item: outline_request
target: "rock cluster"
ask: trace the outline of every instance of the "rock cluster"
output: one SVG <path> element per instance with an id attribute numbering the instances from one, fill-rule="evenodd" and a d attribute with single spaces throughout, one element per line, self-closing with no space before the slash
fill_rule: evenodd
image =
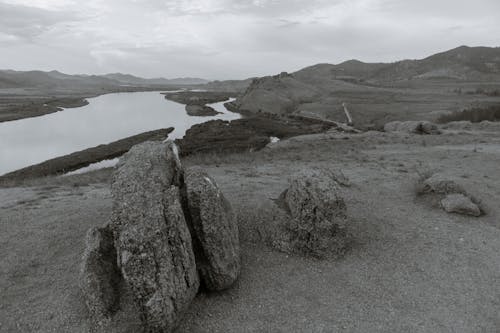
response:
<path id="1" fill-rule="evenodd" d="M 422 181 L 419 191 L 419 194 L 424 195 L 431 195 L 436 197 L 439 206 L 449 213 L 453 213 L 477 217 L 481 216 L 483 212 L 477 199 L 476 199 L 465 190 L 464 186 L 454 179 L 440 174 L 435 174 Z"/>
<path id="2" fill-rule="evenodd" d="M 350 242 L 350 236 L 347 230 L 348 219 L 347 218 L 346 205 L 340 192 L 340 185 L 333 176 L 340 173 L 334 173 L 316 170 L 312 170 L 292 176 L 288 187 L 276 201 L 277 208 L 270 219 L 272 225 L 266 225 L 263 230 L 270 245 L 284 252 L 305 255 L 320 258 L 335 258 L 344 254 Z"/>
<path id="3" fill-rule="evenodd" d="M 120 300 L 118 285 L 122 282 L 130 292 L 145 330 L 149 332 L 169 332 L 175 329 L 182 315 L 197 294 L 201 280 L 208 290 L 220 290 L 230 287 L 237 279 L 240 269 L 238 230 L 230 206 L 218 188 L 214 180 L 200 170 L 186 171 L 181 166 L 176 147 L 172 142 L 160 143 L 146 142 L 133 148 L 122 157 L 116 169 L 112 186 L 113 206 L 111 221 L 105 228 L 89 230 L 82 268 L 82 290 L 91 314 L 98 320 L 111 316 Z"/>
<path id="4" fill-rule="evenodd" d="M 441 132 L 438 128 L 436 124 L 426 121 L 393 121 L 385 124 L 384 129 L 385 132 L 400 132 L 416 134 L 441 134 Z"/>

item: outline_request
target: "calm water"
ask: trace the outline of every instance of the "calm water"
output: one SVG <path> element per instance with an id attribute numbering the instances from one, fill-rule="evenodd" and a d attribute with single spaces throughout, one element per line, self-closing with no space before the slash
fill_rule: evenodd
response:
<path id="1" fill-rule="evenodd" d="M 174 127 L 175 129 L 168 138 L 181 138 L 192 125 L 214 119 L 233 120 L 239 118 L 238 114 L 227 111 L 221 102 L 210 105 L 216 110 L 224 113 L 213 117 L 189 117 L 185 111 L 185 106 L 165 99 L 159 92 L 137 92 L 109 94 L 88 99 L 89 105 L 83 107 L 67 109 L 61 112 L 38 117 L 0 123 L 0 175 L 11 171 L 56 157 L 144 132 L 161 128 Z"/>

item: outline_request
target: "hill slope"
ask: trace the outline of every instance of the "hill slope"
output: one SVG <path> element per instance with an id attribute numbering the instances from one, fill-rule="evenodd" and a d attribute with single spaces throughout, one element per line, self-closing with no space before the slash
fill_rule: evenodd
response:
<path id="1" fill-rule="evenodd" d="M 329 64 L 319 64 L 305 68 L 291 74 L 283 73 L 279 75 L 255 79 L 234 104 L 243 112 L 267 112 L 281 114 L 300 113 L 340 121 L 344 121 L 343 102 L 354 106 L 354 117 L 364 125 L 398 119 L 398 112 L 401 118 L 426 118 L 433 117 L 436 111 L 455 111 L 470 105 L 475 105 L 477 101 L 450 93 L 470 87 L 471 91 L 475 91 L 479 84 L 497 84 L 500 88 L 500 48 L 474 47 L 474 48 L 464 46 L 431 56 L 421 60 L 405 60 L 394 63 L 366 63 L 356 60 L 350 60 L 337 65 Z"/>

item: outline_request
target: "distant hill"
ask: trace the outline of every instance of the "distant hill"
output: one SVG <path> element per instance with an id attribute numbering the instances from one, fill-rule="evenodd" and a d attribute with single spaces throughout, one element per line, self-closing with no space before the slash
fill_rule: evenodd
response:
<path id="1" fill-rule="evenodd" d="M 63 88 L 67 90 L 83 88 L 96 87 L 108 88 L 119 85 L 119 82 L 104 77 L 96 76 L 67 75 L 56 71 L 47 72 L 39 71 L 24 71 L 0 70 L 0 88 L 39 88 L 52 89 Z"/>
<path id="2" fill-rule="evenodd" d="M 117 73 L 113 73 L 111 74 L 107 74 L 102 76 L 107 78 L 112 79 L 124 84 L 143 85 L 196 85 L 205 84 L 210 81 L 204 79 L 198 78 L 173 78 L 175 79 L 156 78 L 146 79 L 127 74 Z"/>
<path id="3" fill-rule="evenodd" d="M 102 75 L 70 75 L 55 71 L 46 72 L 42 71 L 26 71 L 0 70 L 0 88 L 36 88 L 53 90 L 61 89 L 68 90 L 91 89 L 97 90 L 100 89 L 109 89 L 126 85 L 145 87 L 158 86 L 172 86 L 195 85 L 207 84 L 207 80 L 196 78 L 186 78 L 166 79 L 162 78 L 146 79 L 131 75 L 118 73 Z"/>
<path id="4" fill-rule="evenodd" d="M 345 80 L 378 82 L 419 79 L 446 78 L 454 80 L 475 80 L 479 81 L 496 79 L 500 78 L 500 48 L 476 47 L 461 46 L 457 48 L 419 60 L 404 60 L 393 63 L 366 63 L 356 60 L 350 60 L 337 65 L 327 64 L 320 64 L 304 68 L 293 74 L 298 79 L 312 82 L 321 78 Z"/>
<path id="5" fill-rule="evenodd" d="M 255 78 L 249 78 L 244 80 L 236 80 L 212 81 L 206 84 L 203 88 L 209 90 L 229 92 L 240 93 L 245 91 L 250 85 Z"/>
<path id="6" fill-rule="evenodd" d="M 463 46 L 441 53 L 433 55 L 421 60 L 404 60 L 387 66 L 376 72 L 371 78 L 374 79 L 384 81 L 412 79 L 446 78 L 450 79 L 482 81 L 498 79 L 500 76 L 500 48 L 474 47 Z"/>

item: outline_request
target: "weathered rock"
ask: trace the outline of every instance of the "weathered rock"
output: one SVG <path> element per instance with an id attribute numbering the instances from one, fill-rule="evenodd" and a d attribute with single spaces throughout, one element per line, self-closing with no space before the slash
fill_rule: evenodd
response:
<path id="1" fill-rule="evenodd" d="M 83 293 L 86 304 L 92 317 L 99 321 L 111 315 L 117 306 L 119 299 L 119 288 L 120 276 L 117 264 L 116 252 L 113 240 L 113 234 L 109 227 L 89 229 L 86 238 L 86 246 L 83 258 L 80 275 L 80 286 Z"/>
<path id="2" fill-rule="evenodd" d="M 240 253 L 238 228 L 230 205 L 221 192 L 215 181 L 199 168 L 193 168 L 186 171 L 184 176 L 186 196 L 187 216 L 192 228 L 193 243 L 195 244 L 195 253 L 198 270 L 205 285 L 209 290 L 222 290 L 231 286 L 239 276 L 240 270 Z"/>
<path id="3" fill-rule="evenodd" d="M 186 109 L 188 115 L 193 116 L 214 116 L 221 113 L 212 108 L 212 107 L 204 105 L 200 105 L 188 104 L 190 105 L 186 105 L 185 109 Z"/>
<path id="4" fill-rule="evenodd" d="M 468 197 L 462 194 L 448 194 L 445 198 L 441 200 L 441 205 L 446 212 L 472 216 L 477 217 L 481 216 L 482 213 L 480 208 Z"/>
<path id="5" fill-rule="evenodd" d="M 112 185 L 113 205 L 112 219 L 119 266 L 124 280 L 130 288 L 134 299 L 139 309 L 141 318 L 148 332 L 171 332 L 176 326 L 179 319 L 197 293 L 199 282 L 192 246 L 191 237 L 182 211 L 180 195 L 178 187 L 171 184 L 180 185 L 182 173 L 175 146 L 171 143 L 156 143 L 148 142 L 132 148 L 119 162 Z"/>
<path id="6" fill-rule="evenodd" d="M 385 132 L 401 132 L 417 134 L 439 134 L 441 133 L 439 129 L 436 124 L 426 121 L 393 121 L 385 124 L 384 129 Z"/>
<path id="7" fill-rule="evenodd" d="M 305 254 L 320 258 L 337 257 L 344 253 L 349 242 L 349 235 L 346 229 L 347 223 L 346 205 L 341 195 L 337 182 L 327 173 L 319 171 L 312 171 L 292 177 L 289 187 L 282 193 L 277 201 L 278 206 L 288 215 L 287 220 L 282 217 L 274 219 L 279 222 L 271 241 L 272 245 L 285 252 Z"/>

